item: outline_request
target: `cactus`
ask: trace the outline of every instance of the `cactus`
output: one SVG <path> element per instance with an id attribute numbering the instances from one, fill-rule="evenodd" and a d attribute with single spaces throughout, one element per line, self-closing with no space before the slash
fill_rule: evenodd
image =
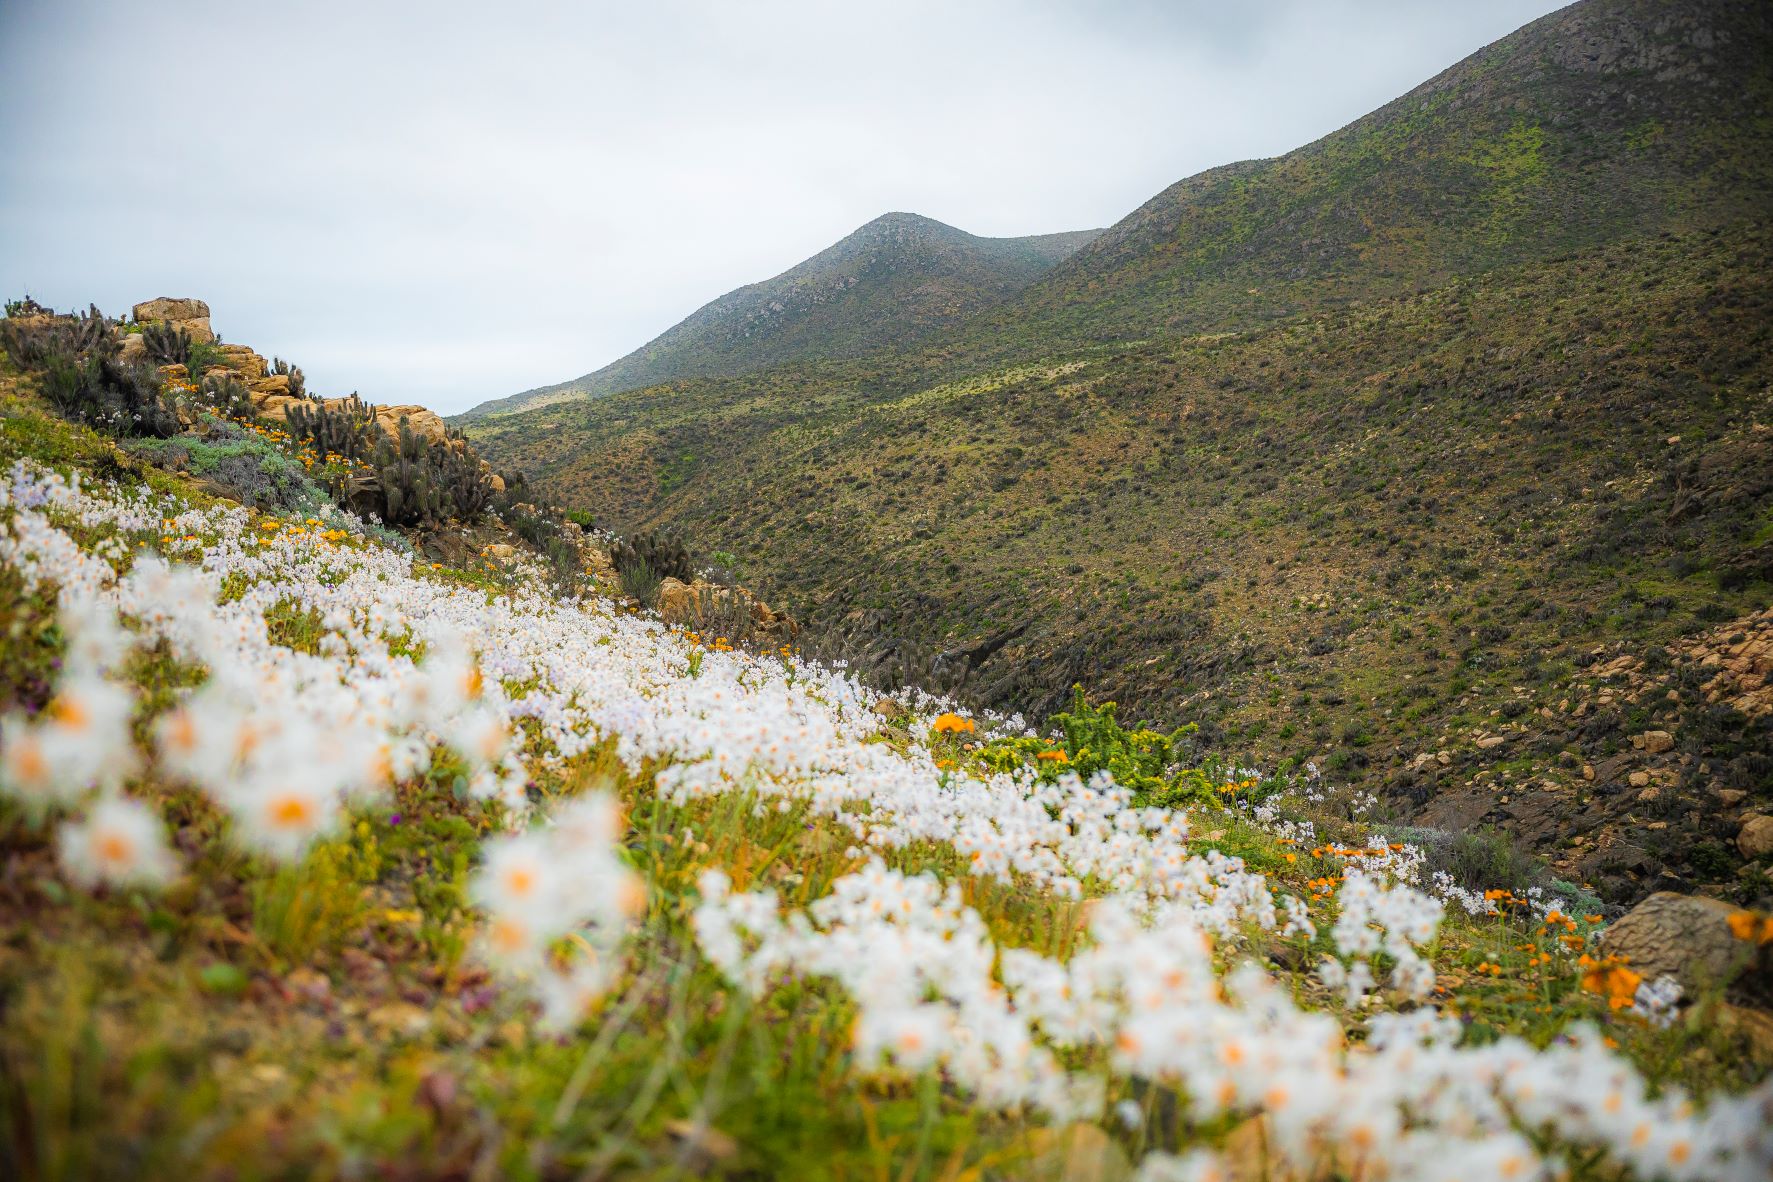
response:
<path id="1" fill-rule="evenodd" d="M 157 364 L 188 364 L 192 358 L 193 340 L 188 331 L 163 321 L 155 321 L 147 324 L 141 335 L 148 354 Z"/>
<path id="2" fill-rule="evenodd" d="M 290 379 L 288 391 L 291 396 L 298 397 L 304 397 L 306 393 L 304 374 L 300 368 L 278 357 L 274 357 L 271 368 L 273 374 L 286 376 Z"/>
<path id="3" fill-rule="evenodd" d="M 693 582 L 695 571 L 693 555 L 679 533 L 668 527 L 616 540 L 611 549 L 612 561 L 620 574 L 626 568 L 644 565 L 660 579 L 675 578 L 686 583 Z"/>

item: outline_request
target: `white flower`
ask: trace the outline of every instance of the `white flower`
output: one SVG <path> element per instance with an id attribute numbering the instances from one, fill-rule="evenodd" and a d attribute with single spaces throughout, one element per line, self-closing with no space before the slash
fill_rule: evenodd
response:
<path id="1" fill-rule="evenodd" d="M 245 845 L 283 861 L 296 861 L 312 843 L 337 829 L 340 818 L 340 801 L 337 794 L 326 785 L 296 774 L 286 774 L 247 784 L 229 798 L 238 832 Z M 299 769 L 286 769 L 291 773 L 299 773 Z"/>
<path id="2" fill-rule="evenodd" d="M 72 879 L 88 888 L 102 884 L 156 887 L 163 885 L 176 873 L 177 863 L 167 843 L 164 824 L 156 812 L 140 801 L 122 796 L 105 796 L 90 807 L 83 821 L 63 823 L 58 833 L 58 849 L 62 865 Z"/>

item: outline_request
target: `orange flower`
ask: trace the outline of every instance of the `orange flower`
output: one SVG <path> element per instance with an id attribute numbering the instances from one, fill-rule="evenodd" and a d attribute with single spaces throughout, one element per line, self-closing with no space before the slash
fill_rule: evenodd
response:
<path id="1" fill-rule="evenodd" d="M 1065 763 L 1069 762 L 1068 754 L 1063 749 L 1057 749 L 1053 750 L 1048 750 L 1037 753 L 1036 759 Z"/>
<path id="2" fill-rule="evenodd" d="M 1642 980 L 1641 975 L 1621 965 L 1599 965 L 1585 973 L 1582 980 L 1582 987 L 1586 990 L 1606 997 L 1613 1008 L 1618 1009 L 1631 1003 Z"/>
<path id="3" fill-rule="evenodd" d="M 973 733 L 976 729 L 973 721 L 948 711 L 939 716 L 932 725 L 932 731 L 936 733 Z"/>
<path id="4" fill-rule="evenodd" d="M 1752 941 L 1762 944 L 1773 943 L 1773 916 L 1763 917 L 1749 911 L 1736 911 L 1725 918 L 1735 939 L 1747 942 Z"/>

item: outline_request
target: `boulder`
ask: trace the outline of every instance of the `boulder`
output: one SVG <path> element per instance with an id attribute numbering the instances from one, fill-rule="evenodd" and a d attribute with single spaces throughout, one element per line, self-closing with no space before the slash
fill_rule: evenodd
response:
<path id="1" fill-rule="evenodd" d="M 660 585 L 657 596 L 657 609 L 661 618 L 668 624 L 686 625 L 694 621 L 698 616 L 699 600 L 693 588 L 674 578 L 666 578 Z"/>
<path id="2" fill-rule="evenodd" d="M 1669 732 L 1661 730 L 1653 730 L 1642 733 L 1642 748 L 1646 753 L 1655 754 L 1667 751 L 1674 747 L 1674 738 Z"/>
<path id="3" fill-rule="evenodd" d="M 150 362 L 145 340 L 140 333 L 123 333 L 119 342 L 118 361 L 130 365 L 145 365 Z"/>
<path id="4" fill-rule="evenodd" d="M 286 396 L 290 394 L 290 376 L 281 374 L 267 374 L 266 376 L 253 380 L 249 388 L 255 402 L 263 397 L 278 395 Z"/>
<path id="5" fill-rule="evenodd" d="M 135 305 L 132 310 L 134 320 L 138 323 L 161 321 L 188 333 L 195 342 L 206 343 L 215 341 L 215 335 L 210 325 L 210 312 L 206 303 L 197 299 L 161 297 Z"/>
<path id="6" fill-rule="evenodd" d="M 217 347 L 220 358 L 219 365 L 250 382 L 265 377 L 268 371 L 268 361 L 247 346 L 235 344 L 225 344 Z"/>
<path id="7" fill-rule="evenodd" d="M 1743 819 L 1737 839 L 1738 848 L 1745 858 L 1758 859 L 1773 854 L 1773 816 L 1752 814 Z"/>
<path id="8" fill-rule="evenodd" d="M 376 412 L 378 424 L 391 438 L 398 438 L 400 421 L 404 416 L 414 434 L 434 442 L 445 442 L 449 438 L 447 424 L 434 412 L 420 405 L 401 405 L 397 406 L 378 407 Z M 328 400 L 329 405 L 336 402 L 342 405 L 346 400 Z"/>
<path id="9" fill-rule="evenodd" d="M 1757 997 L 1767 996 L 1773 983 L 1773 946 L 1761 946 L 1738 938 L 1728 920 L 1742 909 L 1720 900 L 1671 892 L 1654 893 L 1603 932 L 1600 943 L 1604 953 L 1624 958 L 1629 967 L 1649 981 L 1668 973 L 1680 981 L 1689 998 L 1721 985 L 1734 985 Z"/>
<path id="10" fill-rule="evenodd" d="M 260 398 L 255 396 L 254 400 L 256 412 L 264 418 L 280 422 L 287 422 L 289 408 L 305 400 L 291 396 L 271 394 Z"/>

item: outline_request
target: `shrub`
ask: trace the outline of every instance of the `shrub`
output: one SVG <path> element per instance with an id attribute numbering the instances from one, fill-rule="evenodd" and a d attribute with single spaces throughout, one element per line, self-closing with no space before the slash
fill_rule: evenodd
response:
<path id="1" fill-rule="evenodd" d="M 1548 886 L 1549 876 L 1544 862 L 1518 845 L 1510 835 L 1492 828 L 1451 834 L 1431 830 L 1432 838 L 1423 842 L 1427 855 L 1426 869 L 1431 873 L 1444 870 L 1461 887 L 1473 891 L 1501 888 L 1520 893 L 1532 887 Z"/>
<path id="2" fill-rule="evenodd" d="M 658 593 L 664 578 L 643 559 L 634 559 L 626 563 L 617 565 L 618 582 L 623 592 L 647 607 L 656 606 Z"/>
<path id="3" fill-rule="evenodd" d="M 168 437 L 180 429 L 176 412 L 163 394 L 158 375 L 148 368 L 123 363 L 111 334 L 113 323 L 94 306 L 83 316 L 51 316 L 39 310 L 30 314 L 33 322 L 25 325 L 23 315 L 0 322 L 0 343 L 22 368 L 41 373 L 43 393 L 59 411 L 69 417 L 120 436 Z"/>

